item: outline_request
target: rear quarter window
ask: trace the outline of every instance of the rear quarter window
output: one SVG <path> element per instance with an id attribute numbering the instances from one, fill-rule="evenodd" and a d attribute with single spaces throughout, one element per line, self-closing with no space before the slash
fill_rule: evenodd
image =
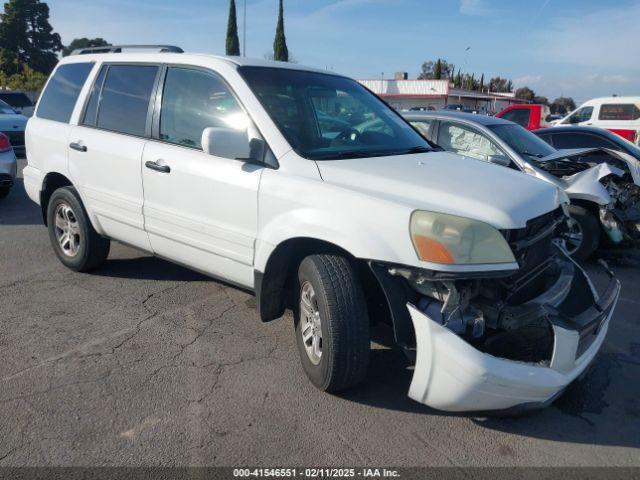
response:
<path id="1" fill-rule="evenodd" d="M 600 108 L 598 119 L 601 120 L 609 120 L 628 121 L 640 119 L 640 109 L 634 104 L 603 104 Z"/>
<path id="2" fill-rule="evenodd" d="M 38 103 L 36 117 L 61 122 L 68 124 L 81 90 L 87 78 L 93 67 L 93 63 L 73 63 L 59 66 L 48 83 Z"/>

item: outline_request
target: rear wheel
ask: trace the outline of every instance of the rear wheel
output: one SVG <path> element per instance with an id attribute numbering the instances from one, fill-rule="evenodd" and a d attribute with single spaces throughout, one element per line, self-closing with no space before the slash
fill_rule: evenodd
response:
<path id="1" fill-rule="evenodd" d="M 61 262 L 66 266 L 74 271 L 85 272 L 92 270 L 100 266 L 107 258 L 110 247 L 110 241 L 97 233 L 94 229 L 76 191 L 73 187 L 65 187 L 57 190 L 51 196 L 47 210 L 47 222 L 50 239 L 55 252 Z"/>
<path id="2" fill-rule="evenodd" d="M 343 257 L 332 255 L 312 255 L 304 259 L 299 267 L 296 299 L 294 313 L 296 338 L 301 362 L 307 376 L 315 386 L 324 391 L 334 392 L 350 388 L 364 379 L 368 367 L 370 343 L 369 322 L 364 296 L 356 275 L 349 261 Z"/>
<path id="3" fill-rule="evenodd" d="M 571 221 L 567 228 L 561 237 L 564 242 L 567 252 L 575 259 L 580 261 L 585 260 L 591 256 L 599 246 L 600 234 L 600 229 L 599 220 L 587 209 L 578 205 L 570 205 L 569 210 Z"/>

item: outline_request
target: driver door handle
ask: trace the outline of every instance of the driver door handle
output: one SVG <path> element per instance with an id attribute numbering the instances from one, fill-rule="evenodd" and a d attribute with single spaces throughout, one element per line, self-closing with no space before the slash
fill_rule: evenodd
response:
<path id="1" fill-rule="evenodd" d="M 87 152 L 87 150 L 88 150 L 86 146 L 81 144 L 77 142 L 73 142 L 68 146 L 72 149 L 81 152 Z"/>
<path id="2" fill-rule="evenodd" d="M 163 173 L 170 173 L 171 169 L 168 165 L 162 165 L 156 162 L 151 161 L 147 161 L 145 164 L 146 167 L 152 170 Z"/>

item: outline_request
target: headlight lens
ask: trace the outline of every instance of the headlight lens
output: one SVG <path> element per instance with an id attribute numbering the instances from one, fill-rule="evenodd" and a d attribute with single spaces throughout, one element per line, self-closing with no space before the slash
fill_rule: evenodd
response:
<path id="1" fill-rule="evenodd" d="M 479 221 L 452 215 L 423 211 L 416 211 L 411 215 L 410 231 L 414 247 L 419 258 L 424 261 L 442 264 L 455 264 L 462 265 L 508 263 L 516 262 L 512 250 L 500 232 L 492 226 Z"/>

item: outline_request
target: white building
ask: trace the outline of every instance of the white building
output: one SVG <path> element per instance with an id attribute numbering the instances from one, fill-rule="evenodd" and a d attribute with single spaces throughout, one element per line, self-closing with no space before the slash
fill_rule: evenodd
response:
<path id="1" fill-rule="evenodd" d="M 475 110 L 479 112 L 497 113 L 508 105 L 523 102 L 515 99 L 514 93 L 504 93 L 482 92 L 453 88 L 448 80 L 401 80 L 371 79 L 369 80 L 359 80 L 359 82 L 382 98 L 394 108 L 398 110 L 407 110 L 413 108 L 426 108 L 441 109 L 448 105 L 462 105 L 462 108 Z"/>

